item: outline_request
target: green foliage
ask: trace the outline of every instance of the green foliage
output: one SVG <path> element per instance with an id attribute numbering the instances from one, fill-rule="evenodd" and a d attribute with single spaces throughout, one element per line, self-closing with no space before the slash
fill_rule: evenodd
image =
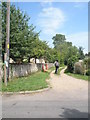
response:
<path id="1" fill-rule="evenodd" d="M 46 72 L 40 72 L 34 73 L 25 77 L 15 78 L 14 77 L 12 81 L 12 78 L 11 80 L 6 87 L 2 81 L 2 92 L 6 92 L 4 91 L 8 92 L 12 92 L 25 91 L 32 91 L 41 89 L 46 88 L 47 88 L 49 83 L 48 84 L 46 80 L 50 78 L 50 74 L 54 69 L 54 67 L 52 67 Z"/>
<path id="2" fill-rule="evenodd" d="M 81 60 L 85 58 L 83 51 L 83 48 L 81 47 L 79 47 L 79 59 L 81 59 Z"/>
<path id="3" fill-rule="evenodd" d="M 90 69 L 90 57 L 89 57 L 85 59 L 84 58 L 84 63 L 86 66 L 86 70 Z"/>
<path id="4" fill-rule="evenodd" d="M 46 55 L 46 58 L 49 62 L 54 63 L 57 58 L 58 60 L 58 54 L 56 50 L 51 48 L 49 48 L 46 52 L 45 57 Z"/>
<path id="5" fill-rule="evenodd" d="M 83 80 L 90 81 L 90 79 L 88 79 L 88 76 L 84 75 L 77 74 L 71 73 L 65 73 L 68 75 L 81 80 L 82 79 Z"/>
<path id="6" fill-rule="evenodd" d="M 60 64 L 64 64 L 67 65 L 68 63 L 68 59 L 72 57 L 73 56 L 75 56 L 78 60 L 79 56 L 79 52 L 77 47 L 76 46 L 72 46 L 72 42 L 67 42 L 65 36 L 66 35 L 59 34 L 55 34 L 57 35 L 52 38 L 53 40 L 54 47 L 56 50 L 58 54 L 57 56 L 59 57 L 57 57 L 60 62 Z"/>
<path id="7" fill-rule="evenodd" d="M 39 34 L 34 32 L 35 27 L 32 25 L 28 26 L 29 19 L 30 19 L 27 14 L 26 14 L 22 12 L 21 12 L 19 8 L 17 10 L 16 7 L 13 5 L 11 5 L 10 8 L 10 59 L 11 57 L 14 61 L 19 62 L 23 62 L 23 59 L 27 58 L 31 55 L 30 54 L 32 47 L 33 42 L 37 37 L 38 35 Z M 4 57 L 5 48 L 6 36 L 6 15 L 7 7 L 5 2 L 3 2 L 2 5 L 2 29 L 3 27 L 2 32 L 3 34 L 2 39 L 2 53 Z"/>
<path id="8" fill-rule="evenodd" d="M 87 62 L 88 68 L 89 70 L 90 68 L 90 56 L 88 59 L 88 64 Z"/>
<path id="9" fill-rule="evenodd" d="M 65 66 L 61 67 L 60 66 L 56 75 L 60 75 L 61 70 L 63 70 Z"/>
<path id="10" fill-rule="evenodd" d="M 2 91 L 5 92 L 3 91 L 11 92 L 26 91 L 32 91 L 40 89 L 47 88 L 48 86 L 47 81 L 46 83 L 46 79 L 49 77 L 49 73 L 39 72 L 38 73 L 30 75 L 30 76 L 25 77 L 15 78 L 8 83 L 7 88 L 4 84 L 3 82 L 2 87 Z"/>
<path id="11" fill-rule="evenodd" d="M 57 53 L 58 52 L 54 49 L 48 47 L 50 46 L 48 46 L 46 41 L 41 41 L 39 38 L 39 33 L 37 33 L 33 30 L 35 30 L 35 27 L 32 25 L 29 26 L 28 23 L 30 19 L 27 14 L 23 13 L 19 8 L 17 10 L 16 7 L 13 5 L 11 5 L 10 8 L 10 58 L 12 58 L 15 62 L 20 63 L 25 62 L 29 62 L 31 57 L 38 58 L 43 58 L 47 61 L 50 62 L 54 62 L 56 57 L 58 56 Z M 2 5 L 2 25 L 3 29 L 2 31 L 3 35 L 2 40 L 2 49 L 3 59 L 4 57 L 5 50 L 6 34 L 6 18 L 7 6 L 5 2 L 3 2 Z"/>
<path id="12" fill-rule="evenodd" d="M 76 61 L 77 63 L 77 59 L 78 60 L 76 56 L 73 56 L 68 59 L 67 67 L 67 71 L 73 73 L 74 69 L 74 65 Z"/>
<path id="13" fill-rule="evenodd" d="M 67 42 L 65 37 L 66 36 L 61 34 L 57 34 L 52 38 L 53 40 L 54 48 L 50 48 L 47 43 L 48 42 L 42 41 L 39 38 L 39 33 L 35 32 L 35 27 L 31 24 L 32 25 L 28 25 L 28 23 L 30 19 L 27 14 L 21 11 L 20 10 L 19 8 L 15 9 L 17 8 L 13 5 L 11 5 L 10 8 L 10 58 L 12 58 L 15 62 L 20 63 L 25 62 L 29 62 L 30 60 L 30 58 L 34 57 L 35 59 L 38 58 L 43 58 L 47 61 L 50 62 L 54 62 L 57 58 L 60 63 L 60 65 L 64 65 L 63 64 L 67 65 L 68 63 L 68 59 L 72 57 L 73 56 L 75 56 L 80 59 L 81 58 L 83 58 L 83 51 L 81 47 L 78 51 L 77 47 L 73 46 L 72 47 L 72 42 Z M 3 32 L 2 39 L 2 54 L 4 60 L 5 47 L 6 39 L 6 19 L 7 5 L 4 1 L 2 4 L 2 34 Z"/>
<path id="14" fill-rule="evenodd" d="M 86 75 L 89 76 L 90 76 L 90 70 L 89 68 L 86 72 Z"/>
<path id="15" fill-rule="evenodd" d="M 61 44 L 66 40 L 65 35 L 59 34 L 55 34 L 57 35 L 52 38 L 54 40 L 53 43 L 55 47 L 56 48 L 58 44 Z"/>
<path id="16" fill-rule="evenodd" d="M 86 71 L 88 68 L 88 59 L 84 59 L 84 63 L 86 67 Z"/>
<path id="17" fill-rule="evenodd" d="M 65 69 L 64 73 L 69 73 L 69 70 L 67 69 Z"/>
<path id="18" fill-rule="evenodd" d="M 49 48 L 46 42 L 44 41 L 39 40 L 39 38 L 35 40 L 34 41 L 32 44 L 32 48 L 30 54 L 31 52 L 31 57 L 40 58 L 41 57 L 45 57 L 46 52 L 48 49 Z"/>
<path id="19" fill-rule="evenodd" d="M 67 46 L 67 51 L 66 49 L 67 53 L 65 56 L 64 62 L 66 66 L 68 62 L 68 59 L 72 57 L 72 56 L 76 56 L 77 59 L 79 55 L 78 52 L 78 50 L 76 46 Z"/>

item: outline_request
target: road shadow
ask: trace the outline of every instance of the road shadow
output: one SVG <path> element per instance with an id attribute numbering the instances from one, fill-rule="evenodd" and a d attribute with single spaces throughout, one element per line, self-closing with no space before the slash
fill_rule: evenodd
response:
<path id="1" fill-rule="evenodd" d="M 58 115 L 61 117 L 66 119 L 64 120 L 75 120 L 73 119 L 78 120 L 89 120 L 88 115 L 89 117 L 88 111 L 87 113 L 85 112 L 81 112 L 78 110 L 74 109 L 62 108 L 64 111 L 61 115 Z"/>

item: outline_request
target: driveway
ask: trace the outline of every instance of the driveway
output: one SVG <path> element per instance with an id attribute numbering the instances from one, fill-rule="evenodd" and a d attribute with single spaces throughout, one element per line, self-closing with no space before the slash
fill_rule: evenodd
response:
<path id="1" fill-rule="evenodd" d="M 54 70 L 50 75 L 51 76 L 50 80 L 50 83 L 52 87 L 50 90 L 41 93 L 37 93 L 22 95 L 3 95 L 2 100 L 2 109 L 3 115 L 2 113 L 3 118 L 87 118 L 88 116 L 88 82 L 86 81 L 74 78 L 65 74 L 64 75 L 64 70 L 62 70 L 60 75 L 59 76 L 54 74 Z"/>

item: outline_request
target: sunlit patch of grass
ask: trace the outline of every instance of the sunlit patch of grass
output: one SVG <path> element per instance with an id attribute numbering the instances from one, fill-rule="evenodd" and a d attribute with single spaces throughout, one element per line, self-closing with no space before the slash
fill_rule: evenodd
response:
<path id="1" fill-rule="evenodd" d="M 70 73 L 65 73 L 68 75 L 78 79 L 87 80 L 85 81 L 90 81 L 89 77 L 85 75 L 76 74 Z"/>
<path id="2" fill-rule="evenodd" d="M 25 91 L 32 91 L 40 89 L 47 88 L 48 86 L 48 82 L 47 84 L 46 80 L 49 76 L 49 73 L 48 72 L 44 73 L 46 72 L 40 72 L 33 74 L 26 77 L 15 78 L 10 81 L 6 87 L 3 82 L 2 85 L 2 91 L 12 92 Z"/>

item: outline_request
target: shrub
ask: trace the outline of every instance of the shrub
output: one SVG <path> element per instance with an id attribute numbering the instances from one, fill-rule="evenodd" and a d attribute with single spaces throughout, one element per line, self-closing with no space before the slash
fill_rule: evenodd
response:
<path id="1" fill-rule="evenodd" d="M 65 69 L 64 73 L 68 73 L 69 72 L 68 69 Z"/>
<path id="2" fill-rule="evenodd" d="M 90 69 L 90 56 L 88 59 L 88 69 Z"/>
<path id="3" fill-rule="evenodd" d="M 90 57 L 86 59 L 84 59 L 84 63 L 86 66 L 87 71 L 89 68 L 90 70 Z"/>
<path id="4" fill-rule="evenodd" d="M 84 64 L 86 65 L 86 69 L 88 69 L 88 59 L 84 59 Z"/>
<path id="5" fill-rule="evenodd" d="M 74 69 L 74 65 L 77 60 L 78 60 L 76 56 L 73 56 L 68 59 L 67 67 L 67 71 L 73 73 Z"/>
<path id="6" fill-rule="evenodd" d="M 76 62 L 74 66 L 74 72 L 77 74 L 82 74 L 82 76 L 85 72 L 84 63 L 82 62 Z"/>
<path id="7" fill-rule="evenodd" d="M 67 60 L 65 58 L 64 63 L 64 65 L 67 65 Z"/>
<path id="8" fill-rule="evenodd" d="M 90 69 L 86 71 L 86 75 L 89 76 L 90 76 Z"/>

